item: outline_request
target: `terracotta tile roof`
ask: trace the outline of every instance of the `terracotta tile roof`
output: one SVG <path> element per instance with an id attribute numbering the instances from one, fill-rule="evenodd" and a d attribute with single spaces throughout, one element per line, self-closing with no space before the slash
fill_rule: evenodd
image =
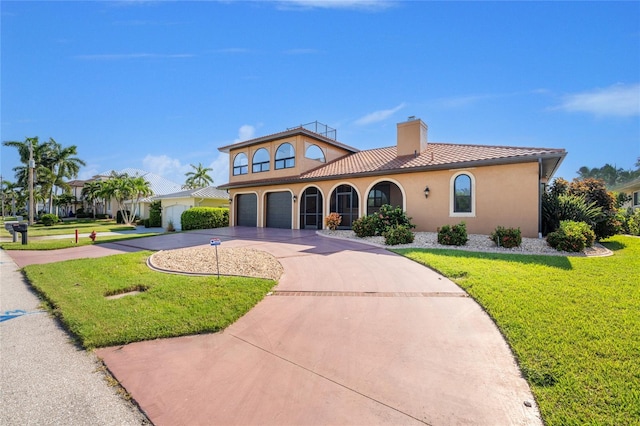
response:
<path id="1" fill-rule="evenodd" d="M 467 145 L 438 143 L 429 143 L 426 150 L 418 156 L 396 156 L 396 147 L 390 147 L 366 150 L 358 152 L 301 175 L 300 178 L 304 179 L 323 178 L 333 176 L 374 173 L 379 172 L 398 172 L 434 168 L 453 167 L 467 164 L 484 165 L 493 164 L 503 162 L 517 162 L 521 159 L 535 159 L 541 156 L 564 156 L 564 149 L 511 147 L 501 146 Z"/>
<path id="2" fill-rule="evenodd" d="M 540 158 L 543 160 L 543 176 L 550 178 L 553 174 L 566 154 L 565 149 L 497 146 L 453 144 L 429 142 L 426 150 L 418 156 L 413 155 L 396 157 L 396 146 L 359 151 L 297 176 L 232 183 L 221 185 L 219 189 L 289 183 L 301 181 L 324 180 L 346 176 L 400 173 L 453 168 L 536 161 Z"/>

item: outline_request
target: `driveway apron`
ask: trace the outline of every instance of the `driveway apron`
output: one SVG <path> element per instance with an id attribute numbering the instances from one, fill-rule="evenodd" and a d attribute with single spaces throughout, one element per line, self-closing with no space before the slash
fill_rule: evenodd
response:
<path id="1" fill-rule="evenodd" d="M 523 379 L 502 336 L 485 312 L 453 282 L 414 262 L 375 246 L 317 236 L 309 231 L 235 227 L 152 237 L 106 245 L 108 249 L 128 251 L 135 249 L 157 250 L 209 244 L 209 238 L 220 237 L 223 247 L 250 247 L 274 254 L 284 267 L 284 274 L 273 292 L 233 325 L 219 333 L 134 343 L 95 351 L 155 425 L 268 424 L 327 425 L 415 424 L 542 425 L 527 382 Z"/>

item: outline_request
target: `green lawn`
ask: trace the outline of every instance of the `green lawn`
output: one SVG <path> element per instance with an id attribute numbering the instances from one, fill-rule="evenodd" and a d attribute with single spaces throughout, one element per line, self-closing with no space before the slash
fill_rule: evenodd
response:
<path id="1" fill-rule="evenodd" d="M 21 234 L 17 235 L 17 242 L 12 242 L 10 233 L 4 229 L 3 222 L 1 231 L 5 241 L 0 244 L 0 248 L 7 250 L 50 250 L 110 242 L 129 239 L 159 235 L 156 231 L 143 234 L 131 234 L 125 233 L 114 235 L 99 235 L 94 242 L 88 236 L 80 236 L 77 243 L 75 241 L 75 231 L 77 230 L 79 234 L 85 234 L 95 231 L 96 233 L 105 232 L 112 232 L 116 233 L 135 229 L 135 227 L 126 225 L 118 224 L 113 220 L 76 219 L 77 220 L 67 221 L 51 226 L 45 226 L 41 224 L 35 224 L 28 227 L 28 244 L 22 245 Z M 68 234 L 69 238 L 51 239 L 42 239 L 42 237 L 51 236 L 59 236 Z"/>
<path id="2" fill-rule="evenodd" d="M 84 347 L 90 349 L 152 339 L 219 331 L 236 321 L 262 299 L 276 283 L 271 280 L 235 277 L 201 277 L 169 274 L 156 272 L 148 268 L 145 262 L 152 253 L 147 251 L 89 259 L 81 259 L 41 265 L 29 265 L 24 268 L 27 278 L 48 303 L 53 311 L 76 337 Z M 105 296 L 127 292 L 132 290 L 145 290 L 138 294 L 110 300 Z"/>
<path id="3" fill-rule="evenodd" d="M 640 238 L 615 236 L 603 244 L 615 251 L 615 256 L 595 258 L 493 254 L 434 249 L 403 249 L 394 251 L 437 270 L 457 283 L 484 307 L 506 337 L 537 400 L 546 425 L 640 425 Z"/>
<path id="4" fill-rule="evenodd" d="M 99 235 L 94 242 L 88 237 L 80 237 L 77 244 L 74 236 L 62 239 L 34 239 L 29 235 L 28 244 L 22 245 L 20 235 L 16 243 L 10 242 L 6 242 L 0 243 L 0 248 L 7 250 L 51 250 L 97 244 L 112 242 L 159 235 L 159 233 L 147 233 L 143 234 L 131 234 L 109 235 Z"/>
<path id="5" fill-rule="evenodd" d="M 74 234 L 76 229 L 81 233 L 90 233 L 91 231 L 100 232 L 110 232 L 129 231 L 136 228 L 132 226 L 120 224 L 117 224 L 115 220 L 109 219 L 102 220 L 84 219 L 76 219 L 63 222 L 50 226 L 46 226 L 36 223 L 28 227 L 28 231 L 29 237 L 35 237 Z M 2 223 L 3 236 L 11 236 L 4 228 L 4 220 Z"/>

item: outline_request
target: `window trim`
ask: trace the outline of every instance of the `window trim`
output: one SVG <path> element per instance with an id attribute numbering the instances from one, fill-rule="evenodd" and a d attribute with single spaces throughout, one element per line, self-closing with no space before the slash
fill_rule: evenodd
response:
<path id="1" fill-rule="evenodd" d="M 252 157 L 252 173 L 258 173 L 270 171 L 270 155 L 267 149 L 263 147 L 256 150 Z M 266 161 L 262 161 L 258 162 L 255 161 L 256 155 L 262 151 L 263 149 L 266 153 Z M 256 166 L 260 167 L 256 170 Z"/>
<path id="2" fill-rule="evenodd" d="M 449 217 L 476 217 L 476 183 L 474 175 L 468 171 L 461 171 L 452 175 L 450 180 L 449 199 Z M 466 175 L 470 178 L 471 192 L 471 212 L 455 212 L 455 182 L 457 178 L 462 175 Z"/>
<path id="3" fill-rule="evenodd" d="M 296 154 L 295 148 L 292 143 L 288 142 L 284 142 L 280 144 L 276 150 L 274 157 L 274 170 L 278 170 L 282 169 L 293 168 L 295 167 L 295 152 Z M 278 153 L 279 155 L 280 149 L 285 145 L 289 145 L 293 151 L 293 156 L 288 157 L 278 158 Z"/>
<path id="4" fill-rule="evenodd" d="M 245 152 L 241 152 L 237 154 L 236 154 L 234 158 L 233 165 L 233 176 L 248 174 L 249 163 L 247 154 Z M 238 160 L 242 155 L 246 161 L 246 164 L 242 165 L 243 164 L 237 164 Z M 243 170 L 244 167 L 244 172 Z"/>

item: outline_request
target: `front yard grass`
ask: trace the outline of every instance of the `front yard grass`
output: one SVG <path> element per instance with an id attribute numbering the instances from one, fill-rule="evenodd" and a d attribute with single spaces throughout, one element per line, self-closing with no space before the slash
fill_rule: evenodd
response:
<path id="1" fill-rule="evenodd" d="M 18 241 L 14 243 L 12 242 L 4 242 L 0 243 L 0 248 L 7 250 L 51 250 L 106 243 L 113 242 L 157 235 L 161 233 L 145 233 L 143 234 L 130 234 L 108 235 L 99 235 L 94 243 L 89 237 L 79 237 L 78 243 L 75 243 L 75 236 L 70 236 L 67 238 L 45 239 L 32 239 L 30 233 L 28 244 L 22 245 L 20 236 L 18 236 Z"/>
<path id="2" fill-rule="evenodd" d="M 640 425 L 640 238 L 615 236 L 603 244 L 615 252 L 615 256 L 596 258 L 496 254 L 434 249 L 399 249 L 394 251 L 436 270 L 451 279 L 467 291 L 492 317 L 512 348 L 524 376 L 528 380 L 547 425 Z"/>
<path id="3" fill-rule="evenodd" d="M 96 220 L 92 219 L 76 219 L 67 221 L 60 222 L 51 226 L 46 226 L 40 223 L 36 223 L 28 227 L 28 232 L 30 237 L 61 235 L 74 234 L 76 229 L 81 233 L 90 233 L 91 231 L 102 232 L 112 232 L 127 231 L 135 229 L 135 226 L 121 224 L 117 224 L 115 220 L 111 219 Z M 8 235 L 8 231 L 5 230 L 3 235 Z"/>
<path id="4" fill-rule="evenodd" d="M 168 274 L 154 271 L 146 267 L 146 260 L 153 252 L 146 251 L 94 259 L 82 259 L 46 264 L 25 266 L 24 273 L 33 286 L 42 296 L 54 313 L 86 349 L 131 343 L 138 341 L 219 331 L 227 327 L 243 315 L 262 299 L 276 283 L 271 280 L 253 278 L 208 276 L 204 277 Z M 128 292 L 142 289 L 140 293 L 108 300 L 106 296 Z"/>

